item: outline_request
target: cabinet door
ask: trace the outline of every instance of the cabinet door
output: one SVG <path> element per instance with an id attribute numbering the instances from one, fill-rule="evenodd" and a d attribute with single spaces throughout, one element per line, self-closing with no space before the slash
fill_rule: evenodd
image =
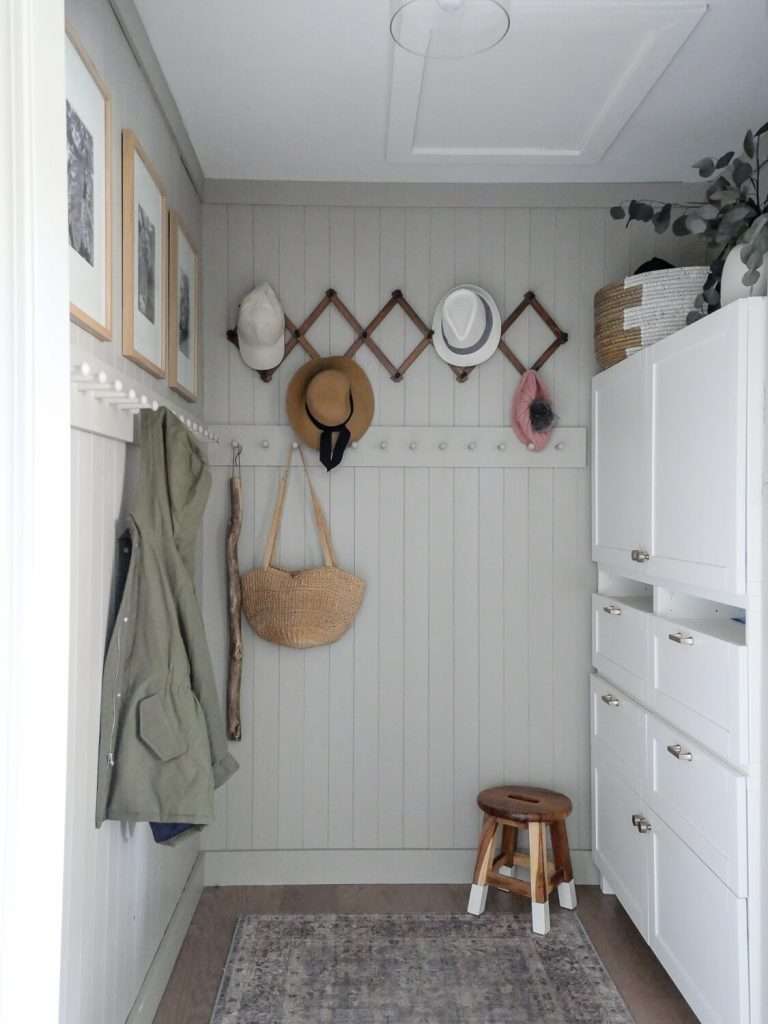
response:
<path id="1" fill-rule="evenodd" d="M 746 454 L 747 392 L 746 388 L 747 312 L 739 302 L 652 346 L 648 352 L 651 429 L 651 557 L 647 571 L 654 577 L 735 594 L 745 592 Z"/>
<path id="2" fill-rule="evenodd" d="M 593 456 L 593 560 L 611 566 L 637 577 L 644 576 L 644 565 L 632 559 L 633 550 L 648 551 L 650 542 L 649 529 L 649 437 L 645 378 L 646 354 L 640 352 L 594 377 L 592 390 Z"/>
<path id="3" fill-rule="evenodd" d="M 736 897 L 657 815 L 652 815 L 651 913 L 650 945 L 703 1024 L 747 1024 L 749 1017 L 749 988 L 747 962 L 747 901 Z"/>
<path id="4" fill-rule="evenodd" d="M 593 807 L 593 842 L 594 860 L 601 873 L 605 875 L 626 911 L 644 937 L 648 937 L 648 878 L 650 849 L 649 836 L 641 834 L 633 823 L 633 815 L 645 816 L 645 805 L 622 772 L 619 764 L 598 741 L 594 741 L 592 753 Z"/>

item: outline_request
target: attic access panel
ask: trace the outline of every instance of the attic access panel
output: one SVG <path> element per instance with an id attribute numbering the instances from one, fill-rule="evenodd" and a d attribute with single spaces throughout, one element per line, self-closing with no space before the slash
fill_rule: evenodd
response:
<path id="1" fill-rule="evenodd" d="M 598 0 L 586 4 L 559 0 L 509 0 L 512 23 L 507 37 L 490 52 L 456 61 L 423 59 L 393 46 L 387 157 L 390 162 L 489 162 L 585 164 L 600 160 L 673 59 L 707 9 L 699 0 L 638 0 Z"/>

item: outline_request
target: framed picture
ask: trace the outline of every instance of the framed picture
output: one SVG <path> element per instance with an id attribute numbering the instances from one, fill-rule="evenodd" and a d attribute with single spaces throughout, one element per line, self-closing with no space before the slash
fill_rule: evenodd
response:
<path id="1" fill-rule="evenodd" d="M 66 109 L 70 302 L 70 318 L 102 341 L 112 340 L 111 127 L 111 99 L 109 91 L 81 44 L 68 25 L 66 47 Z"/>
<path id="2" fill-rule="evenodd" d="M 160 180 L 134 133 L 126 128 L 123 132 L 123 354 L 156 377 L 164 377 L 166 370 L 167 312 L 166 240 L 167 223 L 165 194 Z"/>
<path id="3" fill-rule="evenodd" d="M 172 209 L 169 220 L 169 255 L 168 380 L 169 386 L 187 400 L 194 402 L 197 398 L 200 275 L 199 257 L 178 214 Z"/>

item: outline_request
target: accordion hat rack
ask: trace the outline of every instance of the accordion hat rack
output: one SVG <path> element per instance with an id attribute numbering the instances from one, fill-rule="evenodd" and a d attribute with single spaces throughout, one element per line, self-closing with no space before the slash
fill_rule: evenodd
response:
<path id="1" fill-rule="evenodd" d="M 298 344 L 310 358 L 316 358 L 319 354 L 307 338 L 307 333 L 328 307 L 334 308 L 351 328 L 356 337 L 343 355 L 352 358 L 364 345 L 386 370 L 393 382 L 402 382 L 409 368 L 432 343 L 433 332 L 407 300 L 399 288 L 392 292 L 390 298 L 366 327 L 362 325 L 334 289 L 330 288 L 301 324 L 297 326 L 286 314 L 286 331 L 290 336 L 285 347 L 284 361 Z M 529 368 L 538 371 L 569 338 L 531 290 L 527 291 L 516 307 L 503 321 L 498 349 L 522 375 L 528 370 L 506 343 L 503 336 L 529 307 L 552 332 L 553 340 Z M 420 340 L 399 366 L 395 366 L 375 340 L 374 333 L 395 308 L 400 309 L 422 335 Z M 459 383 L 466 381 L 474 368 L 449 366 Z M 278 366 L 258 373 L 263 381 L 269 382 Z M 237 346 L 238 340 L 237 329 L 227 331 L 227 339 Z"/>

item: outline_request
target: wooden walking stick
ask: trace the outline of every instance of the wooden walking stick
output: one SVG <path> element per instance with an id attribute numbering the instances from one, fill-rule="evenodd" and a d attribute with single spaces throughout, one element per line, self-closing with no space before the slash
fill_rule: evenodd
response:
<path id="1" fill-rule="evenodd" d="M 242 739 L 241 727 L 240 704 L 243 653 L 241 616 L 242 600 L 238 555 L 238 545 L 242 524 L 242 484 L 240 468 L 240 456 L 243 446 L 233 441 L 233 455 L 232 476 L 230 480 L 230 515 L 226 537 L 226 559 L 228 583 L 229 643 L 229 660 L 227 690 L 227 730 L 229 739 L 238 741 Z"/>

